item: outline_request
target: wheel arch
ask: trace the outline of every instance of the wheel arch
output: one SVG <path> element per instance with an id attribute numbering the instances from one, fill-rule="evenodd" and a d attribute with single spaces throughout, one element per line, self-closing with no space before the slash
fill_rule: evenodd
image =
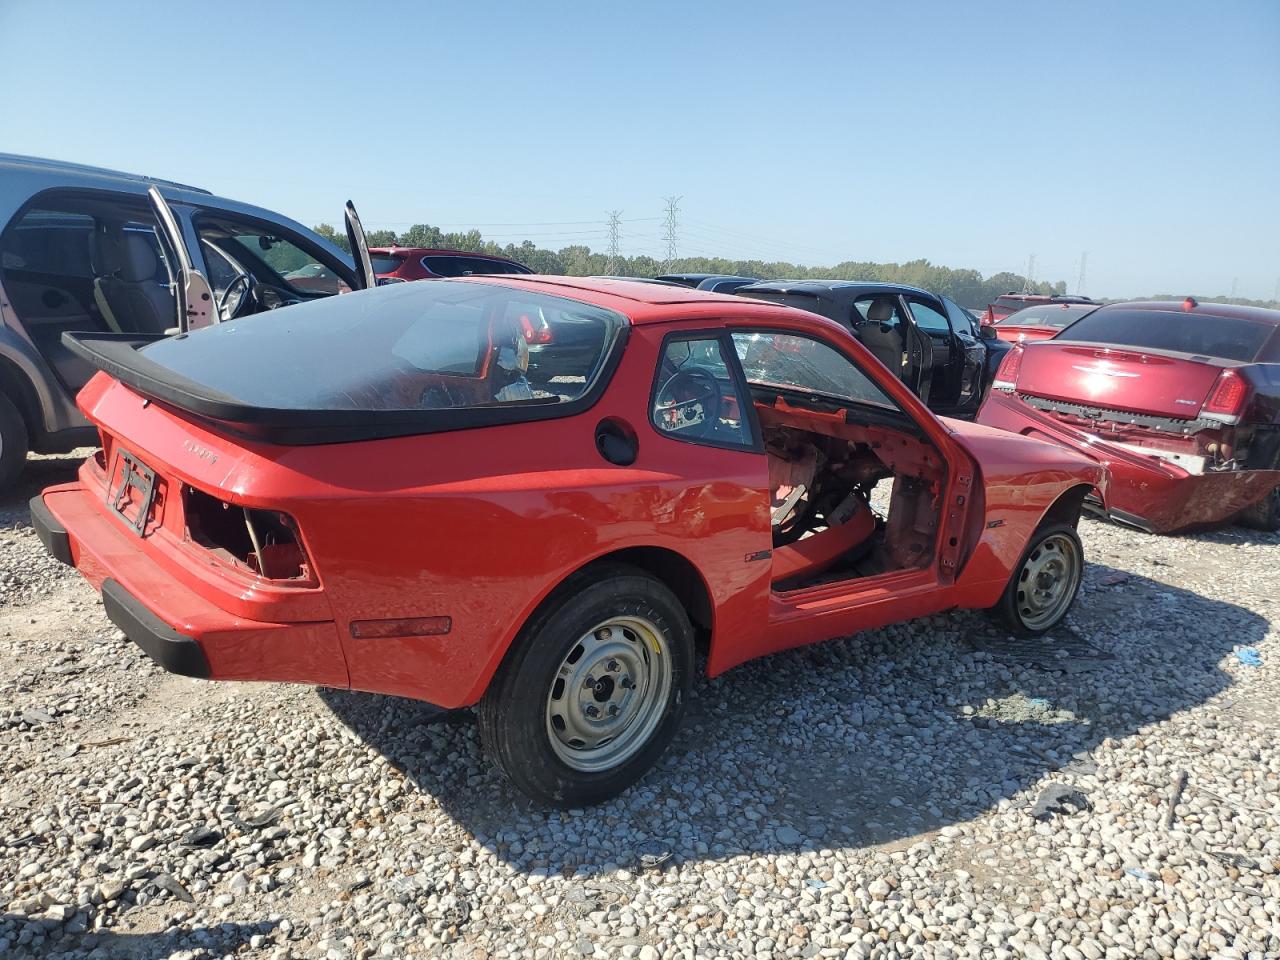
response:
<path id="1" fill-rule="evenodd" d="M 563 576 L 532 608 L 510 634 L 500 653 L 487 668 L 476 687 L 467 698 L 469 703 L 478 702 L 518 645 L 519 639 L 529 626 L 584 581 L 590 582 L 594 572 L 601 572 L 610 567 L 627 567 L 649 574 L 670 589 L 686 612 L 693 626 L 698 649 L 704 654 L 709 651 L 714 624 L 714 605 L 708 584 L 696 565 L 682 554 L 669 548 L 652 546 L 632 546 L 611 551 L 594 558 Z"/>
<path id="2" fill-rule="evenodd" d="M 1037 528 L 1038 529 L 1050 523 L 1061 522 L 1077 528 L 1085 499 L 1094 487 L 1086 483 L 1079 483 L 1069 488 L 1058 496 L 1042 516 Z"/>
<path id="3" fill-rule="evenodd" d="M 22 418 L 32 443 L 45 434 L 43 412 L 35 387 L 26 373 L 7 356 L 0 355 L 0 391 L 14 404 Z"/>

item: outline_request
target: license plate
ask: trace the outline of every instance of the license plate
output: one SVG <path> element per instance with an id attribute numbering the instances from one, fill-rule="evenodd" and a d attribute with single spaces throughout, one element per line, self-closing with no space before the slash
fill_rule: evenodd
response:
<path id="1" fill-rule="evenodd" d="M 110 506 L 139 536 L 143 535 L 155 496 L 155 473 L 129 452 L 121 450 L 116 456 L 117 470 L 113 472 L 113 482 L 109 485 L 107 499 Z"/>

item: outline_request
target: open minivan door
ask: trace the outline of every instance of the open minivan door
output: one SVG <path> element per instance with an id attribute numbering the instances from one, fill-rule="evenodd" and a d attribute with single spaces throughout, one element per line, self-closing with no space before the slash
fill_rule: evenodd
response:
<path id="1" fill-rule="evenodd" d="M 358 279 L 361 283 L 360 289 L 369 289 L 377 285 L 377 279 L 372 264 L 365 233 L 356 210 L 352 202 L 348 200 L 345 206 L 345 221 L 346 231 Z"/>
<path id="2" fill-rule="evenodd" d="M 155 186 L 150 186 L 147 191 L 161 234 L 176 258 L 175 297 L 177 305 L 177 327 L 172 332 L 183 333 L 216 323 L 219 319 L 211 287 L 204 275 L 195 268 L 178 222 L 167 202 Z"/>

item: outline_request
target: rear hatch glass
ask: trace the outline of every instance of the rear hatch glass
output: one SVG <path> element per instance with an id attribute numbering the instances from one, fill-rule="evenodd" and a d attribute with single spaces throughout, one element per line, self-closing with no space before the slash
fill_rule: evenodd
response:
<path id="1" fill-rule="evenodd" d="M 1244 318 L 1215 316 L 1188 311 L 1105 309 L 1083 317 L 1062 334 L 1060 339 L 1203 356 L 1248 363 L 1255 361 L 1264 344 L 1275 329 L 1274 325 Z"/>
<path id="2" fill-rule="evenodd" d="M 217 325 L 146 346 L 141 352 L 149 361 L 252 407 L 299 410 L 412 410 L 486 406 L 530 400 L 547 402 L 566 401 L 580 396 L 594 379 L 621 318 L 610 311 L 563 298 L 483 283 L 442 282 L 382 287 L 363 295 L 352 294 Z M 528 379 L 529 339 L 545 330 L 547 342 L 538 346 L 546 354 L 565 344 L 556 384 L 539 384 Z"/>
<path id="3" fill-rule="evenodd" d="M 386 254 L 375 253 L 371 253 L 370 257 L 372 266 L 375 274 L 387 274 L 395 272 L 404 262 L 404 257 Z"/>

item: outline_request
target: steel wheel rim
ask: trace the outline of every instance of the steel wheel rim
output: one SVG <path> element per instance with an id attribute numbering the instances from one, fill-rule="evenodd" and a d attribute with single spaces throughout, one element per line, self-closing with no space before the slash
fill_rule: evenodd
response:
<path id="1" fill-rule="evenodd" d="M 650 621 L 640 617 L 612 617 L 581 636 L 569 650 L 553 678 L 546 697 L 545 722 L 548 739 L 556 756 L 570 768 L 583 772 L 598 772 L 614 768 L 636 754 L 649 740 L 664 716 L 672 684 L 671 656 L 664 634 Z"/>
<path id="2" fill-rule="evenodd" d="M 1045 629 L 1055 624 L 1065 613 L 1074 597 L 1082 572 L 1082 559 L 1076 542 L 1069 536 L 1059 533 L 1046 538 L 1031 551 L 1019 572 L 1016 601 L 1019 618 L 1025 627 L 1031 630 Z"/>

